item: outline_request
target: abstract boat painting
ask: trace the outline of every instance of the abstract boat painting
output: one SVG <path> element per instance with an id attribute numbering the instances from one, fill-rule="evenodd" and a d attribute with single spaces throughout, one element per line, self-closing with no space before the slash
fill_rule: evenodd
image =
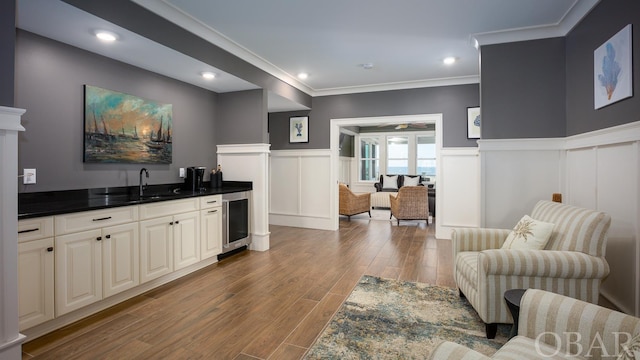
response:
<path id="1" fill-rule="evenodd" d="M 85 85 L 84 120 L 84 161 L 90 163 L 145 163 L 168 164 L 172 163 L 172 104 L 164 104 L 130 95 L 93 86 Z"/>
<path id="2" fill-rule="evenodd" d="M 632 25 L 629 24 L 594 51 L 594 108 L 598 109 L 621 100 L 632 96 L 632 81 L 633 77 L 632 70 Z"/>

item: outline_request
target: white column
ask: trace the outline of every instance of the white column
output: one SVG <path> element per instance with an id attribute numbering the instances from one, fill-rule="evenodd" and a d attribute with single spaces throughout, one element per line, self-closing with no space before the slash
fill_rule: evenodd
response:
<path id="1" fill-rule="evenodd" d="M 252 202 L 252 242 L 250 250 L 264 251 L 269 250 L 269 162 L 270 144 L 235 144 L 231 145 L 217 145 L 217 159 L 222 168 L 224 181 L 253 181 Z"/>
<path id="2" fill-rule="evenodd" d="M 18 205 L 17 201 L 18 177 L 17 169 L 18 165 L 18 132 L 24 130 L 20 123 L 21 117 L 25 110 L 6 107 L 0 107 L 0 240 L 0 322 L 0 359 L 21 359 L 21 345 L 25 338 L 19 331 L 18 316 L 18 300 L 17 229 Z"/>

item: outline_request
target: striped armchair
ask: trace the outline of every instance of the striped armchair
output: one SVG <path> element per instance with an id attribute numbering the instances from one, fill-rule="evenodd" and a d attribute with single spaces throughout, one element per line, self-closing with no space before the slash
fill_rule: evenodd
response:
<path id="1" fill-rule="evenodd" d="M 432 351 L 429 359 L 438 360 L 511 359 L 588 359 L 592 360 L 609 359 L 636 359 L 640 357 L 640 319 L 576 299 L 538 289 L 528 289 L 521 300 L 517 336 L 511 339 L 491 357 L 486 356 L 461 345 L 450 342 L 439 343 Z"/>
<path id="2" fill-rule="evenodd" d="M 555 224 L 553 231 L 545 250 L 508 250 L 500 249 L 511 230 L 501 229 L 453 229 L 452 234 L 452 244 L 454 255 L 454 276 L 461 295 L 466 297 L 486 325 L 487 337 L 494 338 L 498 323 L 514 323 L 503 297 L 504 292 L 509 289 L 520 288 L 534 288 L 546 290 L 597 304 L 601 281 L 609 274 L 609 267 L 605 258 L 606 236 L 611 220 L 609 214 L 549 201 L 540 201 L 534 207 L 530 216 L 534 219 Z"/>

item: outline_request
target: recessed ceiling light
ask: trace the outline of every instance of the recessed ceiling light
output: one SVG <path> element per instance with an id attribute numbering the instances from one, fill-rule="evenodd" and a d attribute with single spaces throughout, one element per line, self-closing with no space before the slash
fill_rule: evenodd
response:
<path id="1" fill-rule="evenodd" d="M 201 75 L 204 78 L 208 80 L 214 79 L 216 75 L 212 72 L 202 72 Z"/>
<path id="2" fill-rule="evenodd" d="M 298 78 L 303 80 L 308 78 L 309 74 L 307 73 L 302 72 L 297 75 Z"/>
<path id="3" fill-rule="evenodd" d="M 457 59 L 454 57 L 447 57 L 443 59 L 444 64 L 449 65 L 450 65 L 456 62 Z"/>
<path id="4" fill-rule="evenodd" d="M 106 42 L 112 42 L 116 40 L 117 40 L 117 35 L 111 32 L 105 31 L 99 30 L 101 31 L 96 31 L 95 36 L 99 39 Z"/>

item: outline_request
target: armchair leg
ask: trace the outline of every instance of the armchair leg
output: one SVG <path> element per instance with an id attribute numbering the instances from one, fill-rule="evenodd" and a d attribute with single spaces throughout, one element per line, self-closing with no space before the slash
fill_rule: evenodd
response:
<path id="1" fill-rule="evenodd" d="M 350 220 L 350 215 L 347 215 L 348 219 L 349 222 Z"/>
<path id="2" fill-rule="evenodd" d="M 464 293 L 459 289 L 458 290 L 460 299 L 461 298 L 466 299 L 466 297 Z"/>
<path id="3" fill-rule="evenodd" d="M 399 226 L 399 224 L 400 220 L 398 218 L 397 220 L 397 226 Z"/>
<path id="4" fill-rule="evenodd" d="M 368 214 L 371 219 L 371 213 L 372 212 L 368 211 Z"/>
<path id="5" fill-rule="evenodd" d="M 486 333 L 487 339 L 494 339 L 496 335 L 497 331 L 497 323 L 493 323 L 489 324 L 485 324 Z"/>

